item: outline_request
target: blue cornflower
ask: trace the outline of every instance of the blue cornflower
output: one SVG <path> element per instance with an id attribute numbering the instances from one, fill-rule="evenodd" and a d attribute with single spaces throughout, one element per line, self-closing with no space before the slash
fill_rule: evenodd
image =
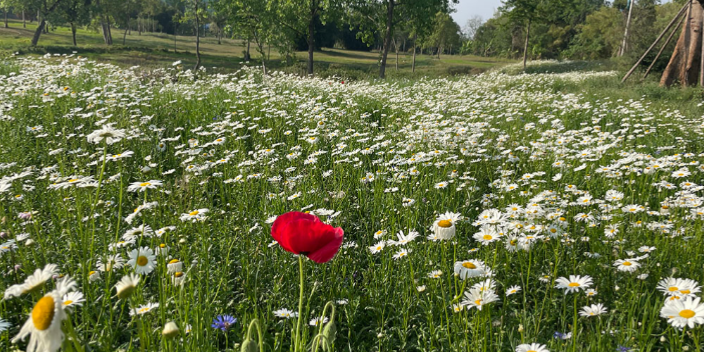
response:
<path id="1" fill-rule="evenodd" d="M 218 315 L 213 321 L 212 325 L 210 325 L 214 328 L 219 329 L 223 331 L 228 331 L 230 327 L 236 323 L 237 319 L 230 315 Z"/>
<path id="2" fill-rule="evenodd" d="M 617 352 L 627 352 L 631 350 L 631 348 L 619 345 L 617 349 Z"/>

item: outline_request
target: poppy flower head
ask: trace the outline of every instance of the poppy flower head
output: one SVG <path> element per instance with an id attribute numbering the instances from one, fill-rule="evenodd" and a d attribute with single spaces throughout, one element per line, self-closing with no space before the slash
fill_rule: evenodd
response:
<path id="1" fill-rule="evenodd" d="M 340 227 L 336 228 L 320 221 L 319 218 L 313 215 L 300 212 L 288 212 L 278 217 L 273 223 L 271 232 L 272 236 L 284 250 L 296 254 L 306 255 L 310 259 L 318 263 L 325 263 L 332 259 L 339 249 L 342 243 L 344 231 Z"/>

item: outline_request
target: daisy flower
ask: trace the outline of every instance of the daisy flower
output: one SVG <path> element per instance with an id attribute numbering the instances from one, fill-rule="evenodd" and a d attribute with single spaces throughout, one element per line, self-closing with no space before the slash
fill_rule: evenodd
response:
<path id="1" fill-rule="evenodd" d="M 375 254 L 381 252 L 385 246 L 385 242 L 383 241 L 381 241 L 370 247 L 369 248 L 372 254 Z"/>
<path id="2" fill-rule="evenodd" d="M 536 343 L 533 343 L 529 344 L 522 344 L 517 346 L 515 351 L 518 352 L 549 352 L 545 345 Z"/>
<path id="3" fill-rule="evenodd" d="M 65 309 L 70 309 L 76 307 L 82 306 L 85 301 L 83 293 L 82 293 L 78 291 L 74 291 L 68 293 L 64 295 L 62 299 L 63 301 L 63 305 Z"/>
<path id="4" fill-rule="evenodd" d="M 117 294 L 116 294 L 119 299 L 125 299 L 131 296 L 136 289 L 137 285 L 139 284 L 140 278 L 137 274 L 128 274 L 121 279 L 115 286 Z"/>
<path id="5" fill-rule="evenodd" d="M 640 267 L 640 263 L 633 259 L 620 259 L 616 261 L 615 261 L 613 265 L 614 266 L 620 271 L 627 272 L 631 272 L 635 271 Z"/>
<path id="6" fill-rule="evenodd" d="M 603 304 L 599 303 L 588 306 L 583 307 L 581 311 L 580 310 L 579 315 L 585 317 L 596 316 L 607 313 L 607 308 L 605 308 Z"/>
<path id="7" fill-rule="evenodd" d="M 406 249 L 401 248 L 393 257 L 395 259 L 400 259 L 407 256 L 411 251 Z"/>
<path id="8" fill-rule="evenodd" d="M 506 291 L 506 296 L 509 296 L 518 293 L 521 289 L 521 287 L 517 285 L 516 285 L 509 287 Z"/>
<path id="9" fill-rule="evenodd" d="M 284 308 L 285 309 L 280 309 L 273 312 L 273 313 L 276 317 L 288 319 L 297 317 L 298 313 Z"/>
<path id="10" fill-rule="evenodd" d="M 203 220 L 206 218 L 205 215 L 209 210 L 204 208 L 202 209 L 197 209 L 192 211 L 188 213 L 183 214 L 180 216 L 180 220 L 185 222 L 186 221 L 192 221 L 194 222 L 199 220 Z"/>
<path id="11" fill-rule="evenodd" d="M 433 231 L 437 239 L 443 240 L 447 240 L 451 239 L 455 236 L 456 230 L 455 224 L 463 218 L 459 213 L 446 212 L 446 213 L 439 215 L 433 224 Z"/>
<path id="12" fill-rule="evenodd" d="M 102 128 L 91 133 L 87 137 L 87 141 L 90 143 L 98 144 L 103 141 L 109 145 L 119 141 L 126 136 L 124 130 L 116 129 L 107 125 L 102 127 Z"/>
<path id="13" fill-rule="evenodd" d="M 142 305 L 137 308 L 132 309 L 130 312 L 130 316 L 141 315 L 148 313 L 155 309 L 159 307 L 159 303 L 147 303 L 146 305 Z"/>
<path id="14" fill-rule="evenodd" d="M 442 271 L 438 270 L 433 270 L 435 271 L 431 271 L 428 275 L 428 278 L 431 278 L 436 279 L 441 277 L 443 273 Z"/>
<path id="15" fill-rule="evenodd" d="M 700 304 L 700 297 L 688 297 L 684 299 L 674 300 L 668 300 L 662 309 L 660 314 L 662 318 L 666 318 L 671 325 L 676 328 L 683 328 L 687 326 L 691 328 L 704 323 L 704 304 Z"/>
<path id="16" fill-rule="evenodd" d="M 320 324 L 324 324 L 328 322 L 328 318 L 326 317 L 319 317 L 310 320 L 309 323 L 310 326 L 319 326 Z"/>
<path id="17" fill-rule="evenodd" d="M 132 250 L 129 255 L 130 259 L 128 262 L 128 265 L 132 266 L 137 274 L 148 274 L 153 271 L 156 265 L 155 260 L 156 258 L 153 250 L 147 247 L 143 247 L 141 248 Z"/>
<path id="18" fill-rule="evenodd" d="M 57 265 L 53 264 L 47 264 L 44 268 L 35 270 L 33 274 L 27 277 L 24 283 L 13 285 L 6 289 L 4 295 L 4 299 L 8 299 L 13 297 L 17 297 L 23 294 L 34 292 L 44 286 L 44 284 L 54 276 L 58 274 Z"/>
<path id="19" fill-rule="evenodd" d="M 468 291 L 464 293 L 465 299 L 459 303 L 469 308 L 474 308 L 475 306 L 478 310 L 482 310 L 482 307 L 486 304 L 488 304 L 499 300 L 499 296 L 495 294 L 493 290 L 482 290 L 479 288 L 473 288 Z"/>
<path id="20" fill-rule="evenodd" d="M 459 276 L 462 280 L 473 277 L 481 276 L 486 273 L 486 269 L 483 261 L 479 260 L 466 260 L 464 261 L 459 261 L 454 264 L 454 270 L 455 274 Z"/>
<path id="21" fill-rule="evenodd" d="M 32 309 L 29 318 L 22 327 L 17 335 L 12 339 L 12 343 L 16 343 L 30 335 L 29 342 L 26 349 L 27 352 L 53 352 L 58 351 L 62 344 L 64 336 L 61 327 L 62 321 L 66 319 L 62 297 L 66 293 L 76 285 L 74 281 L 67 278 L 57 282 L 56 289 L 48 293 L 38 300 Z"/>
<path id="22" fill-rule="evenodd" d="M 137 182 L 131 183 L 128 187 L 128 192 L 142 192 L 147 190 L 148 189 L 155 189 L 159 186 L 162 186 L 162 182 L 157 180 L 149 180 L 151 181 L 141 182 Z"/>
<path id="23" fill-rule="evenodd" d="M 565 294 L 582 290 L 588 289 L 592 284 L 592 277 L 588 276 L 570 275 L 568 279 L 564 277 L 560 277 L 556 279 L 557 284 L 555 287 L 559 289 L 565 289 Z"/>

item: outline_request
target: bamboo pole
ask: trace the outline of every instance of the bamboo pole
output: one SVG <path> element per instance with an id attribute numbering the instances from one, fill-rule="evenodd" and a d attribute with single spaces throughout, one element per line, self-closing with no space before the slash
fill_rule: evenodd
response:
<path id="1" fill-rule="evenodd" d="M 635 64 L 628 72 L 624 77 L 620 83 L 624 83 L 632 74 L 640 64 L 647 55 L 660 41 L 664 35 L 672 26 L 676 21 L 677 17 L 679 17 L 688 7 L 690 3 L 686 3 L 681 9 L 675 17 L 661 33 Z"/>
<path id="2" fill-rule="evenodd" d="M 654 59 L 649 66 L 641 80 L 645 80 L 654 66 L 657 61 L 665 49 L 672 39 L 675 33 L 677 33 L 679 29 L 684 22 L 685 18 L 683 16 L 675 28 L 670 34 L 663 45 Z"/>

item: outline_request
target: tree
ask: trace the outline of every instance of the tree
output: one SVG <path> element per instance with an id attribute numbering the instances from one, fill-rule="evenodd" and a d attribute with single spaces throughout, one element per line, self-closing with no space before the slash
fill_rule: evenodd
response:
<path id="1" fill-rule="evenodd" d="M 90 19 L 90 10 L 91 0 L 65 0 L 60 7 L 59 14 L 62 22 L 67 23 L 71 29 L 72 35 L 73 47 L 77 46 L 76 33 L 77 26 L 83 24 L 88 23 Z"/>
<path id="2" fill-rule="evenodd" d="M 618 9 L 611 7 L 604 7 L 586 17 L 585 23 L 579 26 L 579 33 L 575 38 L 569 51 L 568 55 L 575 58 L 586 60 L 604 59 L 615 56 L 618 54 L 622 30 L 622 16 Z"/>
<path id="3" fill-rule="evenodd" d="M 187 22 L 192 21 L 194 25 L 194 32 L 196 39 L 196 63 L 193 70 L 197 70 L 200 66 L 201 62 L 200 51 L 200 30 L 201 24 L 207 17 L 207 13 L 206 8 L 202 1 L 204 0 L 187 0 L 184 15 L 181 19 L 181 22 Z"/>
<path id="4" fill-rule="evenodd" d="M 278 12 L 268 10 L 266 2 L 259 0 L 230 0 L 228 1 L 222 1 L 214 5 L 214 11 L 220 14 L 229 21 L 227 26 L 235 33 L 245 37 L 254 40 L 257 52 L 260 54 L 263 72 L 266 74 L 266 55 L 264 50 L 266 43 L 270 43 L 275 37 L 275 33 L 277 30 L 276 23 L 281 23 L 274 16 L 278 15 Z M 245 60 L 249 59 L 248 51 L 245 56 Z"/>
<path id="5" fill-rule="evenodd" d="M 440 54 L 445 48 L 454 46 L 457 47 L 460 45 L 460 35 L 459 37 L 460 30 L 459 26 L 448 13 L 438 12 L 435 17 L 434 24 L 434 29 L 431 38 L 432 43 L 437 49 L 437 56 L 440 60 Z"/>
<path id="6" fill-rule="evenodd" d="M 510 18 L 523 22 L 526 26 L 525 41 L 523 53 L 523 68 L 525 71 L 528 52 L 528 48 L 530 33 L 531 23 L 535 21 L 537 17 L 539 5 L 541 0 L 503 0 L 503 7 L 502 11 L 506 12 Z"/>
<path id="7" fill-rule="evenodd" d="M 329 19 L 339 15 L 341 10 L 342 0 L 268 0 L 268 7 L 269 11 L 274 11 L 273 17 L 275 22 L 289 30 L 299 35 L 305 35 L 307 39 L 308 49 L 307 74 L 312 75 L 314 58 L 316 26 L 317 23 L 325 24 Z"/>
<path id="8" fill-rule="evenodd" d="M 484 21 L 480 15 L 476 15 L 467 20 L 462 32 L 464 37 L 469 40 L 473 40 L 475 35 L 480 27 L 483 25 Z"/>
<path id="9" fill-rule="evenodd" d="M 450 13 L 450 3 L 457 3 L 459 0 L 351 0 L 350 8 L 353 15 L 352 19 L 355 23 L 359 23 L 362 30 L 358 35 L 370 46 L 375 40 L 375 33 L 383 33 L 380 64 L 379 69 L 379 78 L 384 79 L 389 48 L 392 44 L 392 36 L 399 22 L 405 20 L 411 28 L 411 32 L 416 32 L 413 38 L 417 38 L 417 28 L 413 28 L 413 21 L 421 21 L 422 16 L 433 18 L 427 14 L 433 14 L 439 11 Z"/>
<path id="10" fill-rule="evenodd" d="M 31 43 L 32 46 L 36 46 L 38 42 L 42 32 L 45 28 L 46 24 L 46 19 L 55 13 L 55 11 L 61 4 L 63 0 L 25 0 L 28 7 L 32 8 L 36 8 L 38 13 L 38 19 L 39 23 L 32 38 Z"/>

